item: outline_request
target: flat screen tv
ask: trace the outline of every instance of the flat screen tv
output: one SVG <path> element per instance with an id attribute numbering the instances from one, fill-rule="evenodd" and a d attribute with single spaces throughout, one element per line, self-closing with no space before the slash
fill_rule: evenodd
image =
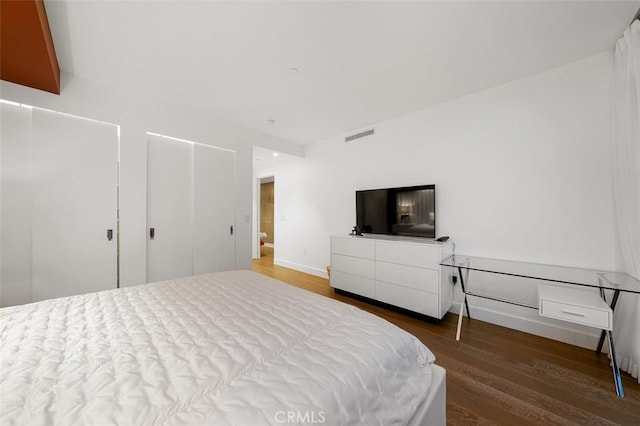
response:
<path id="1" fill-rule="evenodd" d="M 360 233 L 383 234 L 435 238 L 436 233 L 435 202 L 435 185 L 422 185 L 418 186 L 356 191 L 356 224 Z"/>

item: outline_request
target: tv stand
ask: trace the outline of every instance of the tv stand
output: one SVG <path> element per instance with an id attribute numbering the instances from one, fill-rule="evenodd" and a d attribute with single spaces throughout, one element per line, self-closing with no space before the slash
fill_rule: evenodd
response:
<path id="1" fill-rule="evenodd" d="M 438 242 L 432 239 L 418 237 L 365 234 L 361 236 L 331 236 L 331 267 L 330 284 L 333 288 L 407 310 L 439 320 L 442 319 L 452 305 L 453 283 L 452 276 L 455 272 L 446 270 L 440 266 L 440 262 L 452 254 L 453 246 L 452 241 Z"/>

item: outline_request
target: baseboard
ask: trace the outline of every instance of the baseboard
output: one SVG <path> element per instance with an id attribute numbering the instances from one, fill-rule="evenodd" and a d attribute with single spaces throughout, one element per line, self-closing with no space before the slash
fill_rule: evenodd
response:
<path id="1" fill-rule="evenodd" d="M 327 271 L 323 269 L 314 268 L 304 265 L 293 262 L 283 260 L 278 258 L 274 258 L 274 264 L 296 270 L 313 275 L 323 278 L 328 278 Z"/>
<path id="2" fill-rule="evenodd" d="M 599 330 L 594 329 L 589 332 L 564 327 L 559 320 L 558 323 L 548 322 L 544 317 L 537 317 L 540 319 L 529 318 L 512 313 L 500 312 L 489 308 L 470 305 L 470 309 L 472 318 L 539 336 L 585 348 L 595 350 L 599 339 L 600 334 Z M 454 302 L 449 311 L 449 313 L 457 316 L 460 311 L 460 303 Z M 608 352 L 606 343 L 603 348 L 603 352 Z M 465 317 L 462 321 L 466 321 L 466 312 Z M 464 332 L 461 338 L 464 339 Z"/>

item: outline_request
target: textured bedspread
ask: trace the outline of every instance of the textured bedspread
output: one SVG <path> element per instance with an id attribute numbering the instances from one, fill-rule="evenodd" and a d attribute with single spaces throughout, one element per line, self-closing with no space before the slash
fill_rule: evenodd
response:
<path id="1" fill-rule="evenodd" d="M 244 425 L 305 423 L 387 425 L 406 423 L 425 396 L 431 381 L 432 353 L 414 337 L 385 321 L 353 307 L 299 289 L 249 271 L 231 271 L 52 300 L 27 305 L 0 309 L 0 424 L 118 425 Z"/>

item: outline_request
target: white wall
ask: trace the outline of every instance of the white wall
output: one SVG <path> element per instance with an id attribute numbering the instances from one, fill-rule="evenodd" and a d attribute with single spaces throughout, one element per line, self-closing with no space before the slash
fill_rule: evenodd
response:
<path id="1" fill-rule="evenodd" d="M 376 135 L 346 143 L 343 135 L 308 146 L 305 159 L 286 159 L 274 171 L 276 182 L 276 263 L 323 275 L 325 266 L 329 264 L 329 235 L 349 233 L 355 223 L 355 190 L 424 184 L 437 184 L 437 234 L 451 236 L 456 245 L 456 253 L 591 268 L 613 269 L 615 265 L 609 138 L 610 81 L 612 76 L 612 54 L 606 53 L 410 114 L 375 124 Z M 525 329 L 538 320 L 535 311 L 519 310 L 508 314 L 526 319 L 520 327 Z M 498 322 L 495 316 L 507 311 L 504 306 L 486 305 L 485 318 Z M 572 341 L 584 345 L 591 344 L 593 331 L 577 328 L 587 337 L 579 336 Z M 517 288 L 523 298 L 535 303 L 535 289 Z M 505 283 L 496 286 L 497 293 L 511 293 Z M 520 320 L 511 318 L 510 326 Z"/>
<path id="2" fill-rule="evenodd" d="M 152 132 L 235 150 L 237 154 L 236 205 L 236 255 L 238 268 L 251 268 L 252 167 L 252 145 L 259 145 L 296 155 L 304 155 L 303 147 L 265 135 L 219 122 L 200 112 L 191 110 L 185 105 L 158 103 L 75 77 L 63 76 L 61 96 L 2 81 L 0 85 L 0 98 L 7 100 L 121 125 L 120 205 L 121 231 L 120 238 L 121 256 L 120 283 L 124 286 L 146 283 L 146 131 Z"/>

